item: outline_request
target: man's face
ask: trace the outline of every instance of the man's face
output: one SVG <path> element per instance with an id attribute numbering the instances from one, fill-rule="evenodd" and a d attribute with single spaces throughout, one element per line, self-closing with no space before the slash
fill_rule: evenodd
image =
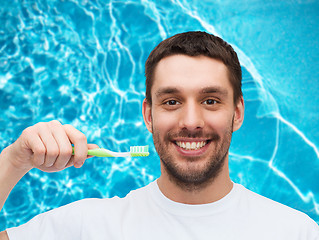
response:
<path id="1" fill-rule="evenodd" d="M 160 60 L 155 70 L 154 81 L 152 88 L 152 107 L 144 101 L 143 112 L 146 125 L 153 134 L 154 144 L 161 160 L 161 166 L 162 174 L 167 176 L 181 186 L 196 187 L 213 180 L 223 170 L 224 162 L 228 160 L 228 152 L 231 140 L 232 132 L 239 128 L 243 119 L 243 99 L 235 107 L 233 99 L 233 90 L 228 78 L 226 66 L 220 61 L 203 56 L 191 57 L 184 55 L 173 55 Z"/>

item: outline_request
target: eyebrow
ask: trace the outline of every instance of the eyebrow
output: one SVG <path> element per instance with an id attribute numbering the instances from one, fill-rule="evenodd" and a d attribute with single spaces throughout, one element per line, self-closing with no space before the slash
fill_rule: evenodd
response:
<path id="1" fill-rule="evenodd" d="M 161 88 L 154 94 L 158 97 L 163 96 L 161 95 L 172 94 L 180 93 L 180 90 L 175 87 L 163 87 L 165 88 Z"/>
<path id="2" fill-rule="evenodd" d="M 217 86 L 213 86 L 215 87 L 206 87 L 200 90 L 200 93 L 203 94 L 209 94 L 214 93 L 219 94 L 225 96 L 229 95 L 227 90 Z M 158 97 L 161 97 L 162 95 L 171 94 L 177 94 L 181 92 L 178 88 L 174 87 L 165 87 L 160 89 L 154 94 Z"/>
<path id="3" fill-rule="evenodd" d="M 204 88 L 199 92 L 205 94 L 211 93 L 215 93 L 226 96 L 228 95 L 228 91 L 226 89 L 219 87 L 215 86 L 217 87 L 208 87 Z"/>

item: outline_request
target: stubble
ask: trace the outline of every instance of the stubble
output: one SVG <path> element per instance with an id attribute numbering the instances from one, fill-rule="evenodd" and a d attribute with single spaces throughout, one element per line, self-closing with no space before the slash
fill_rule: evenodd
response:
<path id="1" fill-rule="evenodd" d="M 232 136 L 233 120 L 232 120 L 231 124 L 221 136 L 214 132 L 205 133 L 201 130 L 194 132 L 190 132 L 185 130 L 175 133 L 169 132 L 164 136 L 164 140 L 160 140 L 160 133 L 153 128 L 153 138 L 154 144 L 160 158 L 161 162 L 169 177 L 170 181 L 174 183 L 182 189 L 186 191 L 192 191 L 201 190 L 216 179 L 222 170 L 228 156 L 228 153 Z M 173 143 L 170 141 L 175 137 L 179 137 L 198 138 L 202 137 L 211 139 L 209 153 L 204 163 L 197 164 L 197 162 L 202 161 L 201 157 L 186 157 L 183 159 L 184 163 L 179 162 L 173 155 L 169 145 Z"/>

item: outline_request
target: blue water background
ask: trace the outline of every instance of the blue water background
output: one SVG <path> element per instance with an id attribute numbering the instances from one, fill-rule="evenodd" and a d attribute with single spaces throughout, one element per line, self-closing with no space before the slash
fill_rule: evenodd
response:
<path id="1" fill-rule="evenodd" d="M 42 0 L 32 1 L 4 0 L 0 9 L 0 148 L 4 148 L 13 142 L 21 133 L 23 129 L 40 121 L 58 120 L 65 124 L 71 124 L 86 134 L 89 141 L 115 151 L 125 151 L 132 145 L 150 145 L 150 158 L 120 159 L 95 158 L 87 161 L 82 169 L 70 168 L 62 172 L 49 174 L 36 170 L 30 171 L 14 188 L 0 215 L 0 230 L 22 224 L 37 214 L 80 199 L 91 197 L 125 196 L 129 191 L 145 185 L 159 176 L 159 162 L 151 138 L 144 125 L 141 113 L 141 104 L 144 97 L 144 63 L 151 50 L 162 40 L 176 33 L 192 30 L 203 30 L 220 36 L 230 43 L 238 53 L 243 69 L 243 91 L 246 102 L 245 120 L 242 128 L 234 134 L 231 148 L 230 163 L 231 179 L 258 193 L 302 211 L 319 223 L 319 129 L 318 125 L 319 117 L 319 73 L 318 69 L 319 61 L 319 1 L 261 1 L 256 0 L 234 1 L 161 1 L 55 0 Z"/>

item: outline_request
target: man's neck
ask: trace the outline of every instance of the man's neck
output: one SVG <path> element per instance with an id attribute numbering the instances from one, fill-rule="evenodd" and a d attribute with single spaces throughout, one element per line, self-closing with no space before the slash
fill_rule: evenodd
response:
<path id="1" fill-rule="evenodd" d="M 229 176 L 228 164 L 225 164 L 222 170 L 218 176 L 212 181 L 206 184 L 199 188 L 195 188 L 192 190 L 183 188 L 171 179 L 165 171 L 162 171 L 162 175 L 160 177 L 157 181 L 158 186 L 161 191 L 165 196 L 173 201 L 182 203 L 187 204 L 202 204 L 211 203 L 220 200 L 230 192 L 233 186 L 233 184 Z"/>

